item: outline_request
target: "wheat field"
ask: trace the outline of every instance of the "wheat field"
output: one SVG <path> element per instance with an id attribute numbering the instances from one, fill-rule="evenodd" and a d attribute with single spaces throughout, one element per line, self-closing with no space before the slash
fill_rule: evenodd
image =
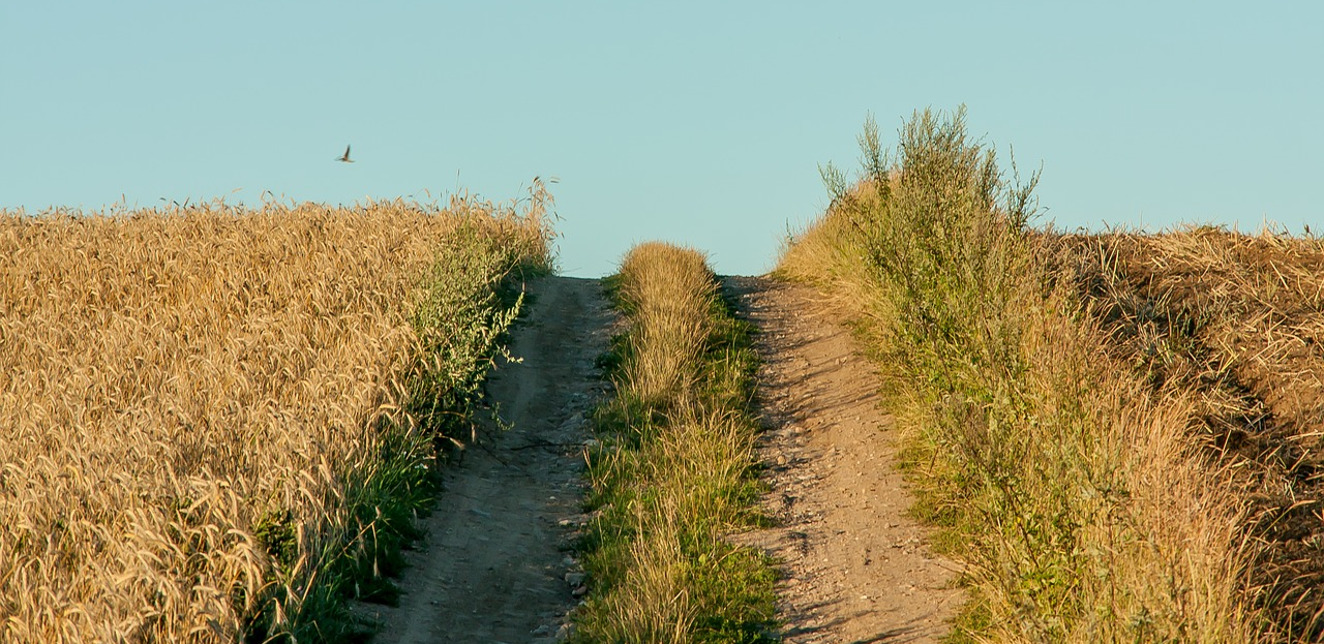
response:
<path id="1" fill-rule="evenodd" d="M 537 183 L 527 209 L 456 198 L 445 209 L 396 201 L 338 208 L 269 204 L 256 210 L 219 204 L 118 213 L 0 212 L 0 526 L 0 640 L 8 642 L 208 642 L 321 630 L 319 610 L 355 589 L 338 571 L 372 549 L 387 485 L 415 486 L 434 459 L 431 444 L 413 414 L 422 374 L 467 376 L 483 364 L 464 350 L 451 350 L 442 364 L 419 305 L 431 302 L 433 322 L 449 320 L 437 293 L 473 298 L 517 266 L 549 266 L 545 195 Z M 471 268 L 440 276 L 429 268 L 460 254 L 487 260 L 457 262 Z M 468 325 L 499 322 L 503 316 L 481 311 Z"/>

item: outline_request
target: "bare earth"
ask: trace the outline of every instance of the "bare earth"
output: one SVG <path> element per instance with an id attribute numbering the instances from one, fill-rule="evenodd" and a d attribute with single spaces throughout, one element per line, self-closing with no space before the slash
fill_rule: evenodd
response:
<path id="1" fill-rule="evenodd" d="M 515 324 L 510 352 L 524 362 L 499 365 L 489 383 L 490 397 L 499 403 L 502 418 L 514 427 L 507 432 L 490 432 L 456 464 L 448 465 L 439 502 L 424 526 L 427 536 L 417 549 L 406 553 L 410 566 L 400 583 L 404 591 L 398 607 L 360 605 L 356 611 L 382 626 L 374 642 L 409 644 L 449 642 L 554 642 L 564 617 L 576 602 L 565 576 L 576 568 L 565 546 L 571 520 L 580 510 L 583 443 L 590 434 L 584 416 L 602 386 L 595 378 L 594 359 L 607 348 L 610 313 L 596 280 L 547 276 L 530 285 L 533 303 L 526 319 Z"/>
<path id="2" fill-rule="evenodd" d="M 878 379 L 858 350 L 850 333 L 821 312 L 813 290 L 765 278 L 728 278 L 728 284 L 738 292 L 740 309 L 762 330 L 757 340 L 764 363 L 759 387 L 768 429 L 761 438 L 760 456 L 770 467 L 764 476 L 773 489 L 765 498 L 766 509 L 779 519 L 779 527 L 739 538 L 763 547 L 784 562 L 785 577 L 778 590 L 785 642 L 935 642 L 949 631 L 947 623 L 964 598 L 955 584 L 958 565 L 930 554 L 924 544 L 925 529 L 905 514 L 913 501 L 897 469 L 896 440 L 890 417 L 879 410 Z"/>
<path id="3" fill-rule="evenodd" d="M 912 501 L 897 470 L 891 419 L 878 409 L 877 380 L 849 333 L 820 312 L 813 290 L 762 278 L 728 277 L 743 313 L 761 329 L 757 342 L 764 361 L 759 386 L 767 430 L 761 437 L 760 456 L 769 466 L 765 476 L 772 489 L 763 502 L 780 526 L 733 538 L 764 548 L 782 561 L 785 577 L 778 589 L 785 642 L 800 644 L 827 642 L 933 642 L 942 636 L 962 597 L 955 585 L 956 565 L 931 555 L 923 545 L 925 530 L 904 514 Z M 532 309 L 513 331 L 512 353 L 524 362 L 500 365 L 489 382 L 489 392 L 513 430 L 492 433 L 448 469 L 436 511 L 425 522 L 425 541 L 406 555 L 410 566 L 400 583 L 403 592 L 399 606 L 359 605 L 355 612 L 381 625 L 377 643 L 492 642 L 555 642 L 561 634 L 581 575 L 567 547 L 569 533 L 579 522 L 583 444 L 590 436 L 585 415 L 604 387 L 595 377 L 594 358 L 605 351 L 613 317 L 595 280 L 549 277 L 531 284 Z"/>

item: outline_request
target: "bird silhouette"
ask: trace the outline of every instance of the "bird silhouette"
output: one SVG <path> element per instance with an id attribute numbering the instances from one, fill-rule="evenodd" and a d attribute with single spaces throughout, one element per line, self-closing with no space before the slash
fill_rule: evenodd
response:
<path id="1" fill-rule="evenodd" d="M 348 144 L 343 156 L 336 158 L 335 160 L 348 163 L 353 163 L 353 160 L 350 159 L 350 147 Z"/>

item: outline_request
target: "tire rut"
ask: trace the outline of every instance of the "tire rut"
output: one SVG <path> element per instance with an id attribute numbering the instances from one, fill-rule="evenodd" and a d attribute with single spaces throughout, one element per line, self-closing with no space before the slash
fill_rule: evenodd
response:
<path id="1" fill-rule="evenodd" d="M 944 637 L 964 595 L 956 585 L 959 566 L 930 552 L 925 544 L 928 531 L 906 513 L 914 502 L 897 467 L 897 437 L 892 418 L 879 408 L 878 377 L 847 330 L 826 314 L 812 289 L 764 278 L 729 277 L 742 313 L 761 330 L 756 342 L 763 360 L 758 391 L 767 429 L 760 439 L 759 456 L 769 466 L 763 477 L 771 488 L 764 500 L 765 510 L 778 519 L 779 527 L 744 536 L 741 540 L 762 547 L 782 561 L 784 577 L 778 587 L 780 617 L 786 621 L 782 642 L 805 644 L 823 642 L 936 642 Z"/>
<path id="2" fill-rule="evenodd" d="M 597 280 L 545 276 L 529 285 L 532 302 L 527 316 L 512 329 L 511 353 L 523 362 L 499 364 L 488 383 L 489 399 L 498 404 L 502 419 L 512 426 L 507 432 L 487 427 L 477 447 L 471 446 L 460 461 L 445 467 L 442 490 L 433 513 L 421 523 L 426 537 L 405 555 L 409 566 L 399 583 L 403 591 L 398 607 L 360 605 L 358 611 L 381 627 L 373 641 L 382 644 L 414 644 L 442 642 L 554 642 L 575 599 L 566 577 L 576 564 L 568 553 L 568 525 L 574 524 L 582 498 L 583 443 L 590 435 L 585 415 L 604 385 L 596 378 L 595 358 L 607 348 L 611 315 Z"/>

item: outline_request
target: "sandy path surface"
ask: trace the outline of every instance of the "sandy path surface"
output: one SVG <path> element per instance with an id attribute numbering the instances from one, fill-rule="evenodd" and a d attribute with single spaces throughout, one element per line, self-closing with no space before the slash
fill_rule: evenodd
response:
<path id="1" fill-rule="evenodd" d="M 743 312 L 762 330 L 757 340 L 764 362 L 759 386 L 764 415 L 770 428 L 761 436 L 760 457 L 770 466 L 765 476 L 772 488 L 763 503 L 779 521 L 779 527 L 739 538 L 764 547 L 784 562 L 785 579 L 778 588 L 786 642 L 934 642 L 948 632 L 948 621 L 963 599 L 955 584 L 957 565 L 930 554 L 924 544 L 925 529 L 904 513 L 913 502 L 898 471 L 894 431 L 889 417 L 879 409 L 877 376 L 859 354 L 851 333 L 820 313 L 814 290 L 760 278 L 729 278 Z"/>
<path id="2" fill-rule="evenodd" d="M 513 429 L 499 433 L 491 432 L 457 464 L 448 465 L 435 513 L 425 520 L 426 539 L 406 555 L 410 565 L 400 583 L 404 591 L 398 607 L 359 606 L 383 627 L 374 642 L 385 644 L 411 644 L 453 642 L 554 642 L 563 618 L 575 602 L 565 578 L 573 564 L 566 551 L 567 519 L 580 512 L 583 441 L 590 435 L 584 416 L 602 387 L 595 376 L 594 359 L 607 348 L 610 313 L 597 280 L 548 277 L 529 285 L 534 299 L 528 315 L 513 329 L 511 353 L 523 359 L 523 363 L 499 365 L 489 382 L 489 393 Z"/>

